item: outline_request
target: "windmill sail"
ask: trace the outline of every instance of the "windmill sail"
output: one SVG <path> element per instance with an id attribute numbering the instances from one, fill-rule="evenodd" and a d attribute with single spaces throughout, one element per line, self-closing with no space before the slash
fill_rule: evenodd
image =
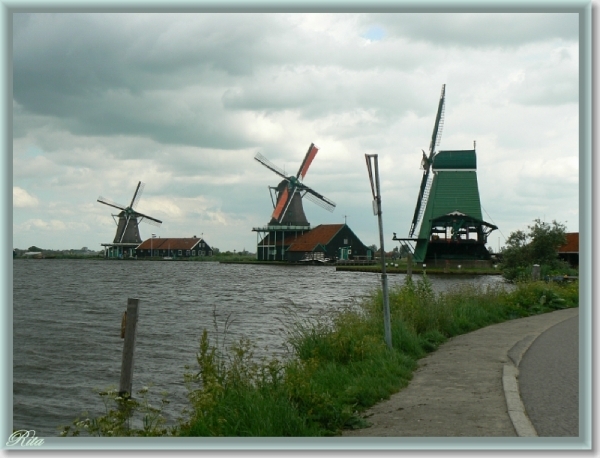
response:
<path id="1" fill-rule="evenodd" d="M 254 159 L 280 176 L 286 179 L 287 179 L 287 176 L 286 176 L 284 171 L 272 163 L 267 159 L 259 153 L 258 152 L 254 158 Z"/>
<path id="2" fill-rule="evenodd" d="M 309 167 L 316 155 L 319 149 L 312 142 L 300 167 L 296 177 L 297 178 L 301 177 L 303 179 L 307 172 Z"/>
<path id="3" fill-rule="evenodd" d="M 280 222 L 283 214 L 288 205 L 288 201 L 291 200 L 289 191 L 287 185 L 280 194 L 275 208 L 271 217 L 279 222 Z"/>
<path id="4" fill-rule="evenodd" d="M 305 197 L 314 203 L 331 212 L 335 209 L 336 205 L 334 202 L 317 192 L 306 186 L 301 186 L 306 192 L 303 197 Z"/>
<path id="5" fill-rule="evenodd" d="M 445 83 L 442 87 L 440 98 L 429 149 L 429 157 L 423 151 L 423 156 L 422 165 L 424 170 L 413 218 L 409 232 L 409 237 L 412 237 L 421 219 L 423 209 L 425 208 L 427 195 L 426 194 L 426 190 L 429 178 L 430 170 L 434 155 L 435 155 L 435 147 L 440 143 L 443 124 L 443 119 L 445 99 Z"/>
<path id="6" fill-rule="evenodd" d="M 131 202 L 130 206 L 132 209 L 135 208 L 140 199 L 145 186 L 145 184 L 140 181 L 137 187 Z"/>

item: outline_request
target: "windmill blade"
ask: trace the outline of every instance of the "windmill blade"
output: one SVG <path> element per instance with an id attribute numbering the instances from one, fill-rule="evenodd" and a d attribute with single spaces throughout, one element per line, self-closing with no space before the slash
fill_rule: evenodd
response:
<path id="1" fill-rule="evenodd" d="M 288 191 L 288 196 L 284 207 L 279 218 L 278 217 L 278 222 L 282 221 L 288 209 L 297 190 L 296 188 L 295 188 L 290 191 Z"/>
<path id="2" fill-rule="evenodd" d="M 135 217 L 144 218 L 140 221 L 145 221 L 145 222 L 154 226 L 159 227 L 162 223 L 162 221 L 152 217 L 143 214 L 138 212 L 134 212 Z"/>
<path id="3" fill-rule="evenodd" d="M 304 195 L 307 199 L 320 206 L 326 210 L 332 212 L 337 205 L 332 201 L 319 193 L 308 187 L 304 185 L 300 187 L 307 192 Z"/>
<path id="4" fill-rule="evenodd" d="M 126 207 L 122 205 L 105 198 L 101 196 L 98 197 L 97 201 L 106 205 L 119 209 L 123 211 L 126 210 Z"/>
<path id="5" fill-rule="evenodd" d="M 273 218 L 279 222 L 281 221 L 286 211 L 292 196 L 294 192 L 290 193 L 288 187 L 285 187 L 279 195 L 278 199 L 277 204 L 272 214 L 272 218 Z"/>
<path id="6" fill-rule="evenodd" d="M 162 223 L 156 220 L 143 216 L 141 216 L 140 222 L 146 222 L 146 223 L 156 227 L 160 227 Z"/>
<path id="7" fill-rule="evenodd" d="M 296 178 L 300 178 L 303 179 L 307 172 L 312 162 L 316 155 L 319 150 L 320 149 L 313 144 L 312 142 L 297 173 Z"/>
<path id="8" fill-rule="evenodd" d="M 125 224 L 119 240 L 119 243 L 122 243 L 125 233 L 126 234 L 128 226 L 131 220 L 132 219 L 131 214 L 128 213 L 127 216 L 127 220 Z"/>
<path id="9" fill-rule="evenodd" d="M 137 187 L 131 202 L 130 208 L 134 209 L 140 199 L 145 186 L 145 184 L 140 181 Z"/>
<path id="10" fill-rule="evenodd" d="M 443 118 L 445 98 L 445 83 L 442 87 L 437 113 L 429 149 L 429 160 L 431 161 L 433 157 L 435 147 L 441 139 L 441 132 L 440 123 L 443 127 L 442 117 Z"/>
<path id="11" fill-rule="evenodd" d="M 424 170 L 414 214 L 409 233 L 409 237 L 412 237 L 416 229 L 418 222 L 421 209 L 423 205 L 423 199 L 430 171 L 433 161 L 433 157 L 435 153 L 435 146 L 440 142 L 443 123 L 443 119 L 445 100 L 445 84 L 443 84 L 437 110 L 435 122 L 429 149 L 429 155 L 428 158 L 424 151 L 423 152 L 422 166 Z"/>
<path id="12" fill-rule="evenodd" d="M 268 186 L 269 192 L 274 210 L 276 206 L 276 204 L 277 192 L 276 194 L 277 187 Z M 276 198 L 274 200 L 273 195 L 275 193 Z"/>
<path id="13" fill-rule="evenodd" d="M 412 237 L 416 229 L 416 225 L 417 225 L 421 207 L 423 203 L 423 197 L 429 175 L 429 166 L 424 172 L 420 187 L 419 193 L 413 219 L 411 225 L 409 233 L 409 237 Z"/>
<path id="14" fill-rule="evenodd" d="M 285 179 L 289 178 L 286 176 L 284 171 L 275 165 L 273 164 L 267 159 L 259 153 L 258 152 L 254 158 L 254 159 L 261 163 L 263 165 L 271 170 Z"/>

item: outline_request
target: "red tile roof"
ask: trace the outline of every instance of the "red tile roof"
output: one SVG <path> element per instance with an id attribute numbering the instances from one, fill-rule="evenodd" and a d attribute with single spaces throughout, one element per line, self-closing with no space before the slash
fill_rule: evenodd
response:
<path id="1" fill-rule="evenodd" d="M 320 244 L 324 246 L 328 244 L 331 240 L 344 226 L 344 224 L 332 224 L 330 225 L 320 225 L 299 237 L 290 247 L 287 251 L 296 252 L 311 252 Z"/>
<path id="2" fill-rule="evenodd" d="M 579 253 L 579 233 L 567 233 L 566 235 L 567 243 L 559 248 L 558 251 L 560 253 Z"/>
<path id="3" fill-rule="evenodd" d="M 148 239 L 142 242 L 136 249 L 148 249 L 157 250 L 161 249 L 163 250 L 167 249 L 172 250 L 191 250 L 195 245 L 205 240 L 199 238 L 156 238 L 152 239 Z"/>

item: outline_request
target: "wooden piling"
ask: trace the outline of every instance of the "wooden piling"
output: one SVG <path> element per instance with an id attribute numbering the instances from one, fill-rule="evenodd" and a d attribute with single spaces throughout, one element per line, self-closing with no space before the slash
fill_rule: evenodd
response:
<path id="1" fill-rule="evenodd" d="M 408 278 L 412 278 L 413 257 L 412 253 L 408 253 L 407 256 L 407 274 Z"/>
<path id="2" fill-rule="evenodd" d="M 125 323 L 124 341 L 119 392 L 119 396 L 130 397 L 132 392 L 133 369 L 134 363 L 134 352 L 135 346 L 139 299 L 134 299 L 128 298 L 126 315 L 123 317 L 122 324 Z"/>

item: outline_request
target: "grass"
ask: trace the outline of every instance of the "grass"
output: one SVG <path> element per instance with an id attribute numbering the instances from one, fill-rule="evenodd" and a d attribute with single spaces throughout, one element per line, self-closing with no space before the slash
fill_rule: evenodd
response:
<path id="1" fill-rule="evenodd" d="M 565 308 L 578 306 L 578 283 L 558 284 L 540 282 L 519 284 L 511 291 L 498 287 L 464 286 L 443 294 L 435 294 L 426 275 L 417 281 L 408 279 L 403 286 L 389 290 L 393 349 L 388 349 L 384 342 L 381 292 L 376 292 L 368 299 L 322 318 L 298 323 L 288 331 L 289 357 L 282 361 L 275 359 L 257 360 L 254 356 L 254 346 L 249 340 L 241 340 L 229 349 L 211 341 L 206 330 L 201 337 L 195 370 L 184 375 L 189 394 L 190 407 L 184 419 L 167 431 L 158 417 L 151 417 L 163 435 L 190 436 L 234 436 L 273 437 L 330 436 L 339 434 L 343 429 L 364 427 L 366 423 L 359 413 L 407 386 L 417 365 L 417 361 L 451 337 L 504 321 Z M 139 435 L 151 435 L 149 431 L 138 428 Z M 136 435 L 136 430 L 129 428 L 126 433 Z"/>

